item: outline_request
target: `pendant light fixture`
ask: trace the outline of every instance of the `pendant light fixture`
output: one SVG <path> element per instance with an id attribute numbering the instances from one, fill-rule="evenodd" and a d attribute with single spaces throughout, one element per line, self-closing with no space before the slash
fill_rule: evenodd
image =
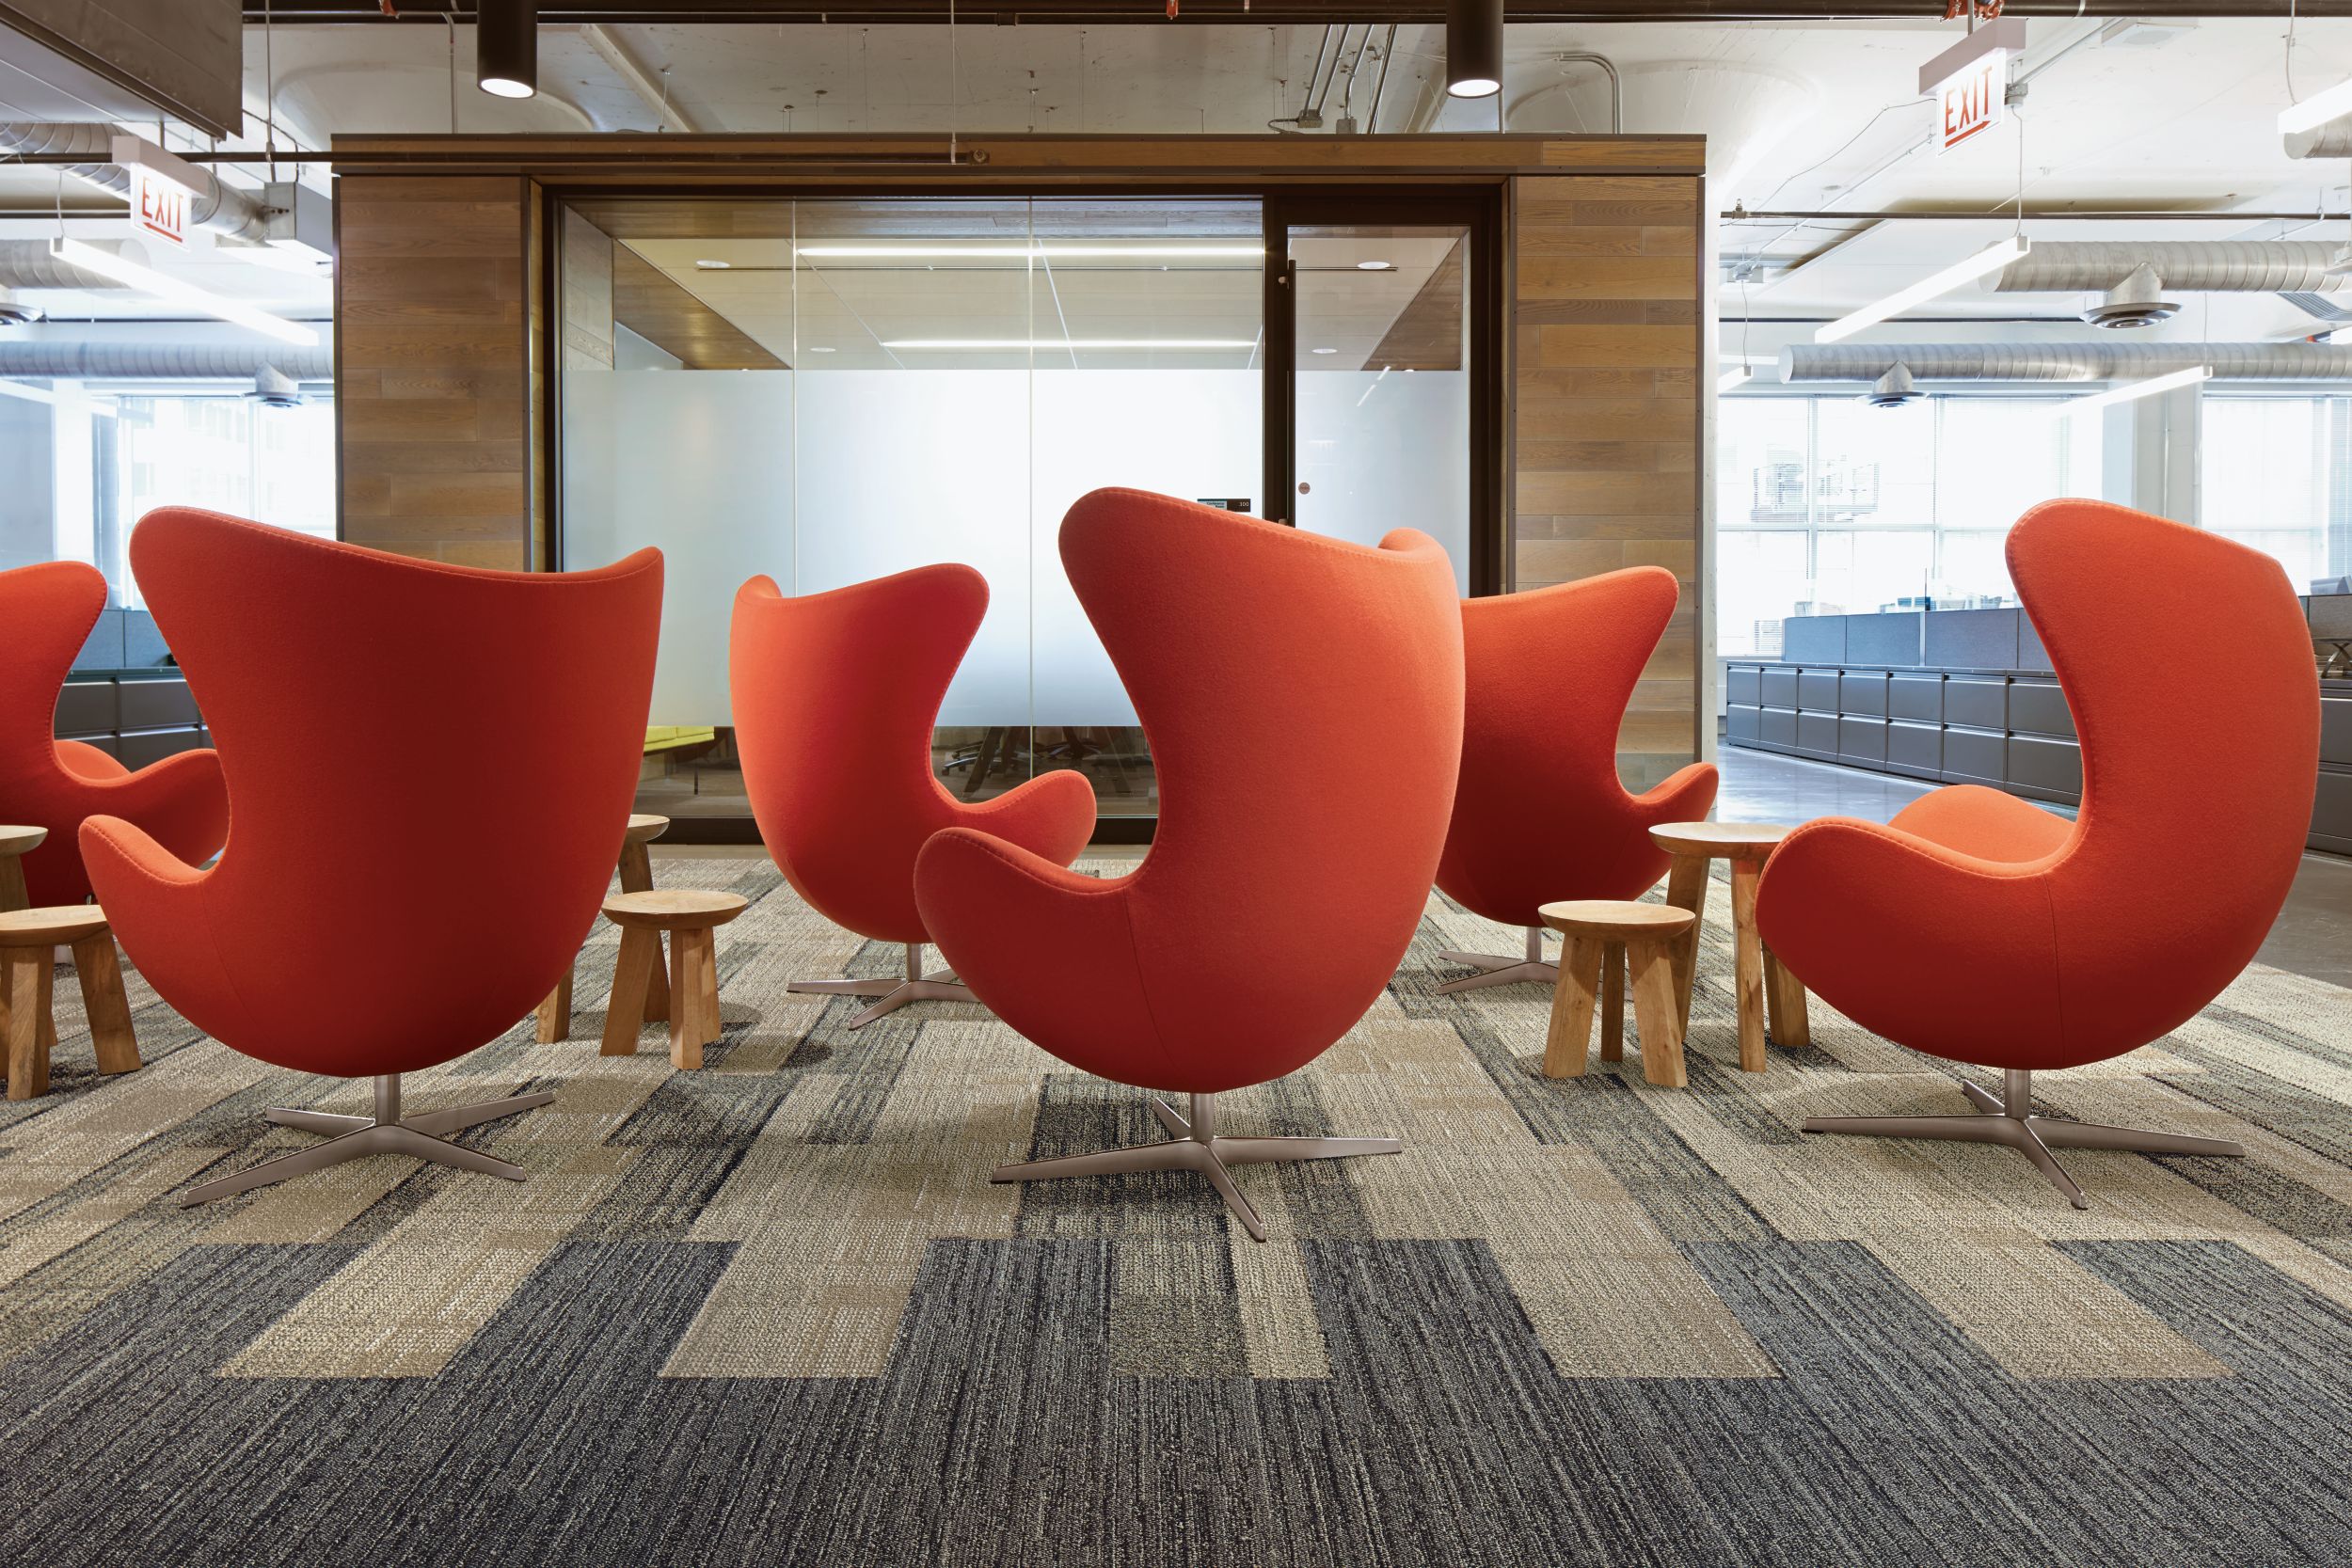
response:
<path id="1" fill-rule="evenodd" d="M 1456 98 L 1484 98 L 1499 93 L 1502 84 L 1504 25 L 1503 0 L 1448 0 L 1446 32 L 1446 66 L 1447 92 Z"/>
<path id="2" fill-rule="evenodd" d="M 476 11 L 477 82 L 480 89 L 501 98 L 524 99 L 535 96 L 537 0 L 478 0 Z"/>

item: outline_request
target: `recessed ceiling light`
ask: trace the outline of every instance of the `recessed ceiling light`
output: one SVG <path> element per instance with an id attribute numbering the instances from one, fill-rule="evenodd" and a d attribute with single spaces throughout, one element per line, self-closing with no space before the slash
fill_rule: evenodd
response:
<path id="1" fill-rule="evenodd" d="M 833 346 L 810 345 L 808 351 L 813 353 L 827 354 L 836 352 Z"/>
<path id="2" fill-rule="evenodd" d="M 711 270 L 725 270 L 731 268 L 731 262 L 723 260 L 706 259 L 698 259 L 695 263 L 697 269 Z"/>
<path id="3" fill-rule="evenodd" d="M 1311 351 L 1316 355 L 1332 355 L 1337 353 L 1336 349 L 1328 347 L 1315 347 Z"/>
<path id="4" fill-rule="evenodd" d="M 1361 261 L 1355 264 L 1360 270 L 1375 272 L 1394 270 L 1394 263 L 1385 261 Z"/>

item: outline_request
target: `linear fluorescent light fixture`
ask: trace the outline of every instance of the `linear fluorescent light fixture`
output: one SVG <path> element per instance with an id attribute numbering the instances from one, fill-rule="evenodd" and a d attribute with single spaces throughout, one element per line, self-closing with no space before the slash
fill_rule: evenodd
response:
<path id="1" fill-rule="evenodd" d="M 2313 129 L 2352 111 L 2352 80 L 2347 80 L 2289 106 L 2279 114 L 2277 124 L 2280 134 L 2286 135 Z"/>
<path id="2" fill-rule="evenodd" d="M 2182 370 L 2130 383 L 2095 394 L 2069 400 L 2058 406 L 2059 416 L 2070 416 L 2202 383 L 2211 377 L 2210 367 L 2196 365 Z"/>
<path id="3" fill-rule="evenodd" d="M 52 242 L 51 256 L 78 267 L 114 278 L 125 286 L 297 345 L 311 346 L 319 342 L 318 334 L 310 328 L 171 277 L 144 265 L 79 240 L 67 238 Z"/>
<path id="4" fill-rule="evenodd" d="M 1129 246 L 1046 244 L 975 245 L 824 245 L 795 247 L 795 256 L 818 259 L 910 260 L 960 259 L 1138 259 L 1263 258 L 1264 246 L 1233 245 L 1157 245 Z"/>
<path id="5" fill-rule="evenodd" d="M 2021 236 L 2013 235 L 1962 261 L 1936 272 L 1880 300 L 1818 328 L 1814 341 L 1823 343 L 1838 341 L 2022 259 L 2028 251 L 2028 243 Z"/>
<path id="6" fill-rule="evenodd" d="M 1059 339 L 991 340 L 970 339 L 889 340 L 881 346 L 891 350 L 1001 352 L 1031 350 L 1057 351 L 1152 350 L 1157 351 L 1222 351 L 1253 349 L 1256 340 L 1103 339 L 1093 340 Z"/>
<path id="7" fill-rule="evenodd" d="M 1719 378 L 1716 388 L 1719 393 L 1726 393 L 1737 389 L 1755 378 L 1754 368 L 1743 363 L 1725 371 Z"/>
<path id="8" fill-rule="evenodd" d="M 0 396 L 57 406 L 81 407 L 96 417 L 116 418 L 119 411 L 111 403 L 102 402 L 85 396 L 70 398 L 61 396 L 52 390 L 8 379 L 0 379 Z"/>

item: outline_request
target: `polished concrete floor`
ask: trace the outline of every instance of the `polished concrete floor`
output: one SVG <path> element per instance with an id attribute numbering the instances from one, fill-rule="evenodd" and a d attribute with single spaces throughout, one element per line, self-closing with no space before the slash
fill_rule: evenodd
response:
<path id="1" fill-rule="evenodd" d="M 1715 816 L 1727 820 L 1799 822 L 1838 815 L 1884 822 L 1932 786 L 1883 774 L 1724 746 L 1718 759 L 1722 778 Z M 2287 902 L 2257 958 L 2263 964 L 2352 988 L 2352 858 L 2307 851 Z M 765 853 L 755 845 L 734 849 L 681 844 L 665 852 L 691 856 Z M 1099 846 L 1090 853 L 1106 858 L 1141 857 L 1141 847 Z"/>

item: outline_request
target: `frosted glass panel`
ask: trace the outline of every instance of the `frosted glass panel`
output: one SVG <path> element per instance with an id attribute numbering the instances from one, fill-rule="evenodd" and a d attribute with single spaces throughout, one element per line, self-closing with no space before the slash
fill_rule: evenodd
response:
<path id="1" fill-rule="evenodd" d="M 1057 537 L 1069 505 L 1092 489 L 1113 486 L 1154 491 L 1185 499 L 1252 498 L 1263 480 L 1259 372 L 1236 369 L 1040 371 L 1035 377 L 1034 505 L 1036 694 L 1038 724 L 1129 726 L 1138 722 L 1107 657 L 1061 568 Z"/>
<path id="2" fill-rule="evenodd" d="M 1300 373 L 1296 387 L 1296 473 L 1305 489 L 1296 499 L 1296 521 L 1303 529 L 1373 546 L 1395 528 L 1416 528 L 1442 543 L 1452 559 L 1460 593 L 1469 594 L 1470 520 L 1468 481 L 1470 445 L 1468 376 L 1461 371 L 1357 372 Z"/>
<path id="3" fill-rule="evenodd" d="M 564 562 L 572 570 L 608 563 L 649 545 L 665 555 L 663 613 L 650 721 L 657 726 L 724 726 L 732 723 L 726 667 L 729 607 L 742 580 L 763 572 L 789 587 L 793 575 L 792 372 L 760 371 L 716 373 L 612 370 L 575 364 L 564 375 Z"/>
<path id="4" fill-rule="evenodd" d="M 808 373 L 801 417 L 801 535 L 798 592 L 817 593 L 933 562 L 959 562 L 978 569 L 990 583 L 989 613 L 949 689 L 938 722 L 957 726 L 1026 725 L 1030 721 L 1028 599 L 1029 377 L 1025 371 L 852 371 Z"/>

